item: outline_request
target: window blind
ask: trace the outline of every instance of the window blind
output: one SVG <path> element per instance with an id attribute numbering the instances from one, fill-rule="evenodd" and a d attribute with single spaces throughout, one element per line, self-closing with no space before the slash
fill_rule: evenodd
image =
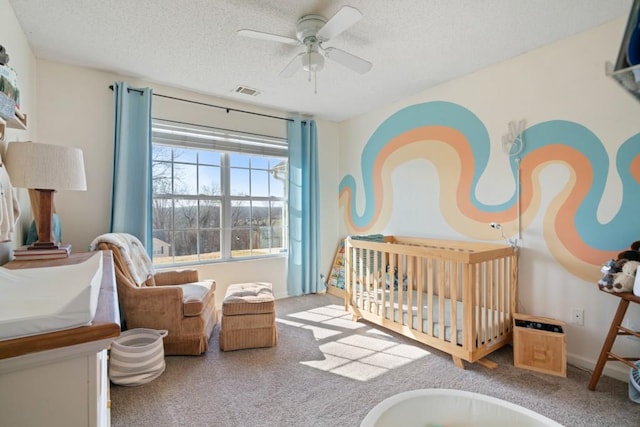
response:
<path id="1" fill-rule="evenodd" d="M 280 157 L 287 157 L 288 147 L 286 138 L 282 138 L 219 128 L 188 124 L 183 124 L 154 119 L 152 125 L 152 135 L 153 143 L 164 145 L 181 146 L 191 148 L 217 150 L 229 152 Z"/>

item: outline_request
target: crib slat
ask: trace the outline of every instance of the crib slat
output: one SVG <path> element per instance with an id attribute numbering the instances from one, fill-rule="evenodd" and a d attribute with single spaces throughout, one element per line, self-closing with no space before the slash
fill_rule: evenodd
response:
<path id="1" fill-rule="evenodd" d="M 457 343 L 458 339 L 457 305 L 458 293 L 458 283 L 459 279 L 458 274 L 458 262 L 452 262 L 452 280 L 450 286 L 450 303 L 451 307 L 450 311 L 451 325 L 452 330 L 451 335 L 451 343 Z"/>
<path id="2" fill-rule="evenodd" d="M 505 332 L 504 326 L 504 322 L 502 316 L 505 307 L 504 302 L 504 293 L 503 289 L 504 285 L 504 270 L 503 272 L 504 264 L 504 258 L 500 258 L 500 259 L 496 261 L 498 265 L 498 275 L 497 279 L 498 285 L 498 312 L 499 310 L 498 327 L 499 329 L 498 332 L 501 337 Z"/>
<path id="3" fill-rule="evenodd" d="M 493 340 L 495 332 L 493 328 L 494 322 L 494 310 L 493 312 L 494 304 L 493 279 L 493 261 L 488 261 L 484 263 L 487 265 L 487 301 L 486 305 L 487 319 L 487 326 L 485 330 L 485 346 L 490 344 Z"/>
<path id="4" fill-rule="evenodd" d="M 417 309 L 417 328 L 419 331 L 423 331 L 423 310 L 424 302 L 423 298 L 424 286 L 424 273 L 423 264 L 424 260 L 422 258 L 418 258 L 416 262 L 415 280 L 417 297 L 416 305 Z"/>
<path id="5" fill-rule="evenodd" d="M 364 269 L 365 268 L 364 259 L 365 259 L 363 255 L 366 251 L 366 249 L 360 249 L 357 254 L 358 258 L 358 275 L 360 295 L 361 299 L 360 298 L 361 308 L 365 311 L 367 311 L 366 302 L 367 297 L 366 290 L 366 273 Z"/>
<path id="6" fill-rule="evenodd" d="M 381 266 L 380 274 L 381 278 L 381 289 L 382 287 L 381 296 L 381 311 L 382 309 L 381 315 L 383 319 L 387 319 L 387 309 L 386 311 L 387 303 L 386 280 L 386 275 L 385 266 Z M 389 262 L 389 254 L 386 255 L 387 262 Z"/>
<path id="7" fill-rule="evenodd" d="M 490 338 L 489 336 L 490 314 L 489 310 L 490 300 L 490 267 L 487 262 L 483 262 L 482 265 L 484 274 L 483 275 L 483 286 L 482 288 L 483 298 L 482 302 L 483 306 L 484 318 L 482 334 L 482 341 L 479 345 L 483 346 L 487 345 Z"/>
<path id="8" fill-rule="evenodd" d="M 348 238 L 345 243 L 344 252 L 344 296 L 344 301 L 345 309 L 349 309 L 352 305 L 353 299 L 353 291 L 351 288 L 351 267 L 353 264 L 351 261 L 351 246 Z"/>
<path id="9" fill-rule="evenodd" d="M 473 289 L 474 291 L 475 304 L 473 314 L 474 325 L 473 329 L 474 339 L 473 348 L 478 348 L 479 341 L 482 334 L 482 303 L 480 289 L 482 285 L 482 271 L 480 264 L 475 264 L 476 272 L 476 278 Z"/>
<path id="10" fill-rule="evenodd" d="M 434 283 L 434 261 L 431 257 L 427 259 L 428 265 L 428 282 L 427 286 L 428 290 L 427 299 L 427 329 L 426 333 L 431 336 L 433 336 L 433 320 L 434 312 L 433 305 Z"/>
<path id="11" fill-rule="evenodd" d="M 403 280 L 403 287 L 406 281 L 408 316 L 408 320 L 407 320 L 409 328 L 414 328 L 413 316 L 414 308 L 414 290 L 413 281 L 416 258 L 415 256 L 407 256 L 406 276 L 406 280 Z"/>
<path id="12" fill-rule="evenodd" d="M 445 297 L 446 293 L 445 286 L 445 281 L 447 277 L 446 269 L 444 260 L 440 259 L 438 261 L 438 291 L 439 319 L 438 338 L 444 341 L 445 337 Z"/>
<path id="13" fill-rule="evenodd" d="M 365 303 L 365 308 L 367 312 L 371 313 L 371 299 L 370 276 L 369 259 L 368 257 L 371 250 L 369 249 L 362 249 L 361 252 L 362 252 L 361 267 L 363 271 L 363 288 Z"/>
<path id="14" fill-rule="evenodd" d="M 397 300 L 398 314 L 398 321 L 400 324 L 404 324 L 404 301 L 405 297 L 404 293 L 402 280 L 403 276 L 403 261 L 404 257 L 402 255 L 398 255 L 397 269 L 397 273 L 395 268 L 391 274 L 390 282 L 393 291 L 397 288 L 398 302 Z"/>
<path id="15" fill-rule="evenodd" d="M 380 266 L 379 265 L 378 260 L 380 256 L 380 251 L 375 250 L 374 253 L 373 266 L 373 270 L 371 274 L 373 275 L 373 302 L 374 300 L 373 307 L 373 313 L 378 316 L 380 312 L 379 298 L 378 294 L 379 288 L 379 270 Z"/>
<path id="16" fill-rule="evenodd" d="M 463 323 L 462 328 L 463 332 L 463 347 L 468 348 L 472 348 L 475 328 L 474 321 L 473 292 L 474 277 L 473 272 L 474 266 L 469 264 L 464 264 L 463 271 L 462 296 L 463 306 Z"/>
<path id="17" fill-rule="evenodd" d="M 386 273 L 385 279 L 387 283 L 385 286 L 389 291 L 389 315 L 391 320 L 395 322 L 396 317 L 395 316 L 395 296 L 393 290 L 393 273 L 395 270 L 395 264 L 396 258 L 395 260 L 396 255 L 392 254 L 390 257 L 390 262 L 388 271 Z"/>

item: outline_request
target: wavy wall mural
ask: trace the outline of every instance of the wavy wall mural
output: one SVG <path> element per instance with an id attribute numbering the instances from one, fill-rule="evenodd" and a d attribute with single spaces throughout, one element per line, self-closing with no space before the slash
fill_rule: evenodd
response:
<path id="1" fill-rule="evenodd" d="M 637 219 L 640 212 L 640 132 L 620 145 L 616 155 L 615 165 L 621 182 L 622 201 L 619 210 L 609 222 L 601 223 L 597 218 L 597 208 L 604 193 L 609 166 L 609 154 L 597 136 L 583 125 L 571 121 L 553 120 L 532 125 L 521 133 L 525 146 L 518 158 L 510 157 L 511 178 L 515 181 L 520 167 L 520 225 L 523 233 L 537 215 L 543 215 L 543 234 L 548 249 L 557 262 L 574 275 L 591 281 L 600 274 L 598 266 L 640 238 L 640 223 Z M 439 101 L 413 105 L 398 111 L 385 120 L 374 132 L 362 151 L 361 160 L 362 188 L 364 205 L 361 210 L 356 208 L 357 186 L 353 175 L 344 176 L 339 187 L 340 205 L 344 211 L 346 225 L 350 234 L 376 232 L 384 229 L 393 211 L 391 177 L 393 170 L 409 160 L 423 158 L 432 162 L 439 176 L 440 193 L 439 208 L 443 217 L 452 228 L 469 238 L 485 240 L 495 239 L 495 231 L 486 227 L 491 221 L 500 222 L 506 230 L 517 230 L 517 191 L 505 202 L 497 204 L 484 203 L 476 197 L 478 183 L 486 170 L 490 153 L 490 138 L 482 121 L 469 110 L 455 103 Z M 541 206 L 541 188 L 539 175 L 547 165 L 564 164 L 569 171 L 569 180 L 546 206 Z"/>

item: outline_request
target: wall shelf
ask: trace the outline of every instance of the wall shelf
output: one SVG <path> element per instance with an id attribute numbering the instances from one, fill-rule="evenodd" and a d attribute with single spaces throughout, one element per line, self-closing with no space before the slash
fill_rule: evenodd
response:
<path id="1" fill-rule="evenodd" d="M 7 120 L 7 126 L 10 128 L 25 130 L 27 129 L 27 115 L 23 113 L 16 107 L 16 111 L 12 119 Z"/>
<path id="2" fill-rule="evenodd" d="M 640 64 L 631 65 L 631 59 L 629 59 L 629 51 L 636 53 L 631 57 L 634 58 L 637 54 L 638 31 L 640 31 L 638 19 L 640 12 L 640 0 L 634 0 L 629 15 L 615 64 L 608 61 L 605 65 L 605 74 L 611 77 L 632 95 L 640 101 Z M 638 62 L 635 58 L 633 62 Z"/>
<path id="3" fill-rule="evenodd" d="M 20 112 L 16 107 L 16 113 L 13 118 L 10 119 L 4 118 L 0 116 L 0 140 L 4 140 L 6 128 L 25 130 L 27 129 L 27 115 Z"/>
<path id="4" fill-rule="evenodd" d="M 611 77 L 616 81 L 632 95 L 637 99 L 640 100 L 640 65 L 637 65 L 616 70 L 611 62 L 607 62 L 605 65 L 605 71 L 606 75 Z"/>

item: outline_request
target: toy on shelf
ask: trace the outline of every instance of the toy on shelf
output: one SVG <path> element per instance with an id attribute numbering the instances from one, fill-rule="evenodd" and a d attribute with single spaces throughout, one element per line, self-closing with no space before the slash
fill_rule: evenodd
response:
<path id="1" fill-rule="evenodd" d="M 602 290 L 615 293 L 622 292 L 632 292 L 634 287 L 634 283 L 636 279 L 637 270 L 640 265 L 640 241 L 635 241 L 630 245 L 630 249 L 620 252 L 615 260 L 611 259 L 604 264 L 601 270 L 604 274 L 598 283 Z"/>

